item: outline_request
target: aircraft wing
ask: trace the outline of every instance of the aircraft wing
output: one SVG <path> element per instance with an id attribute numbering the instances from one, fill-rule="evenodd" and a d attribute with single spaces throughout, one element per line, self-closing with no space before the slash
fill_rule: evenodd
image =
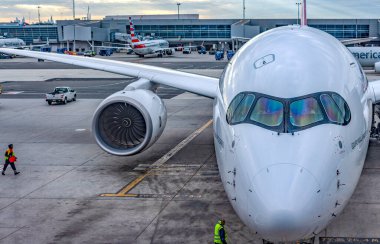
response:
<path id="1" fill-rule="evenodd" d="M 373 40 L 377 39 L 377 37 L 369 37 L 367 38 L 357 38 L 353 39 L 339 40 L 343 43 L 341 44 L 348 45 L 357 44 L 367 42 L 369 42 Z"/>
<path id="2" fill-rule="evenodd" d="M 152 82 L 173 87 L 211 98 L 215 98 L 217 95 L 219 79 L 210 77 L 199 75 L 168 69 L 140 64 L 110 60 L 77 56 L 72 56 L 60 54 L 22 50 L 4 48 L 0 48 L 1 53 L 11 54 L 53 61 L 75 65 L 94 69 L 118 74 L 140 78 L 144 78 Z"/>

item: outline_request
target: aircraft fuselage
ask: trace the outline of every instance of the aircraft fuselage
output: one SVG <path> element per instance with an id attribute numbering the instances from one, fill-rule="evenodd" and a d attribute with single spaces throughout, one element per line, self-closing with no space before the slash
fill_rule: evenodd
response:
<path id="1" fill-rule="evenodd" d="M 133 46 L 133 50 L 136 54 L 141 55 L 145 55 L 154 54 L 161 51 L 161 50 L 168 49 L 169 49 L 169 45 L 168 41 L 164 40 L 152 40 L 148 41 L 143 41 L 139 42 Z"/>
<path id="2" fill-rule="evenodd" d="M 348 47 L 348 48 L 352 53 L 355 58 L 359 61 L 362 66 L 367 67 L 371 66 L 372 67 L 376 64 L 374 63 L 380 62 L 380 47 Z"/>
<path id="3" fill-rule="evenodd" d="M 214 141 L 218 165 L 223 185 L 234 209 L 244 223 L 264 238 L 273 241 L 291 241 L 309 238 L 323 230 L 345 207 L 356 187 L 363 167 L 369 142 L 369 132 L 372 121 L 372 101 L 369 94 L 368 82 L 360 66 L 348 50 L 336 39 L 318 30 L 309 27 L 287 26 L 263 33 L 250 41 L 238 52 L 227 66 L 219 84 L 220 92 L 214 103 Z M 235 106 L 235 112 L 229 107 Z"/>

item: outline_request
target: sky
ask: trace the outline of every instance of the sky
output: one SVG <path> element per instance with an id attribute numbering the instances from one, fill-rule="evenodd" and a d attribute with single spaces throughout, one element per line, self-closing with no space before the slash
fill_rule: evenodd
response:
<path id="1" fill-rule="evenodd" d="M 85 17 L 87 13 L 87 6 L 90 6 L 90 12 L 93 19 L 101 19 L 107 15 L 127 15 L 160 14 L 177 14 L 177 2 L 181 2 L 180 9 L 180 14 L 189 14 L 196 13 L 200 14 L 200 18 L 214 18 L 218 19 L 233 18 L 235 19 L 242 18 L 242 4 L 243 0 L 75 0 L 76 6 L 76 17 Z M 15 19 L 25 17 L 26 21 L 36 22 L 38 19 L 38 13 L 37 6 L 40 6 L 41 21 L 45 21 L 52 16 L 54 20 L 61 19 L 72 19 L 72 0 L 0 0 L 0 22 L 8 22 Z M 380 0 L 310 0 L 307 2 L 308 8 L 308 18 L 380 18 Z M 246 0 L 246 18 L 297 18 L 297 0 Z"/>

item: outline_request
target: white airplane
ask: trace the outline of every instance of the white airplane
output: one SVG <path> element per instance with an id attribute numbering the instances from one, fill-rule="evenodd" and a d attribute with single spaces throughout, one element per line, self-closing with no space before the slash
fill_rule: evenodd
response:
<path id="1" fill-rule="evenodd" d="M 121 42 L 126 42 L 130 41 L 131 38 L 129 34 L 125 33 L 121 33 L 117 32 L 116 34 L 115 32 L 115 40 L 117 40 Z"/>
<path id="2" fill-rule="evenodd" d="M 21 39 L 17 38 L 0 38 L 0 47 L 15 48 L 22 48 L 26 46 L 25 42 Z"/>
<path id="3" fill-rule="evenodd" d="M 363 67 L 374 67 L 375 72 L 380 72 L 380 47 L 348 47 L 348 48 Z"/>
<path id="4" fill-rule="evenodd" d="M 146 55 L 153 54 L 157 54 L 161 58 L 164 54 L 171 55 L 175 53 L 175 49 L 169 47 L 169 42 L 165 40 L 150 40 L 142 41 L 140 40 L 135 36 L 134 27 L 131 17 L 129 17 L 130 28 L 131 36 L 131 46 L 134 52 L 141 57 L 143 57 Z"/>
<path id="5" fill-rule="evenodd" d="M 92 130 L 98 145 L 108 153 L 121 156 L 134 155 L 147 149 L 159 138 L 165 127 L 167 117 L 165 105 L 155 92 L 156 85 L 166 85 L 214 99 L 213 124 L 216 157 L 222 182 L 231 204 L 239 217 L 248 227 L 268 241 L 294 241 L 313 237 L 324 229 L 346 206 L 357 185 L 364 163 L 369 143 L 373 104 L 380 101 L 380 80 L 369 83 L 359 63 L 343 44 L 335 38 L 320 30 L 301 25 L 280 27 L 265 32 L 252 39 L 237 52 L 227 66 L 220 79 L 139 64 L 100 59 L 0 48 L 0 52 L 56 61 L 136 77 L 140 79 L 105 99 L 96 110 L 93 117 Z"/>
<path id="6" fill-rule="evenodd" d="M 27 48 L 31 50 L 34 48 L 39 47 L 44 47 L 49 46 L 49 40 L 48 38 L 46 44 L 32 45 L 33 44 L 27 45 L 22 39 L 18 38 L 6 38 L 0 37 L 0 48 L 6 48 L 21 49 L 25 49 Z"/>

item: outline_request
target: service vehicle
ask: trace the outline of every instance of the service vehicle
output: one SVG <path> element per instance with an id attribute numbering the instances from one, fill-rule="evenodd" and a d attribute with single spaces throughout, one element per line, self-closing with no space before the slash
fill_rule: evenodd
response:
<path id="1" fill-rule="evenodd" d="M 233 50 L 228 50 L 227 53 L 227 59 L 230 60 L 231 60 L 235 53 Z"/>
<path id="2" fill-rule="evenodd" d="M 223 60 L 224 58 L 224 51 L 217 51 L 215 54 L 215 59 L 218 60 Z"/>
<path id="3" fill-rule="evenodd" d="M 0 59 L 11 59 L 14 57 L 12 55 L 4 54 L 5 53 L 0 53 Z"/>
<path id="4" fill-rule="evenodd" d="M 57 53 L 61 54 L 65 54 L 66 51 L 68 51 L 67 48 L 58 48 L 57 51 Z"/>
<path id="5" fill-rule="evenodd" d="M 184 47 L 183 50 L 183 54 L 191 54 L 191 48 L 189 47 Z"/>
<path id="6" fill-rule="evenodd" d="M 200 47 L 202 48 L 198 49 L 198 54 L 207 54 L 206 48 L 204 47 Z"/>
<path id="7" fill-rule="evenodd" d="M 111 56 L 113 53 L 114 52 L 110 49 L 102 49 L 99 51 L 99 55 L 102 56 Z"/>
<path id="8" fill-rule="evenodd" d="M 76 101 L 77 95 L 75 90 L 69 87 L 56 87 L 53 92 L 49 93 L 46 94 L 46 100 L 49 105 L 51 105 L 53 102 L 66 104 L 69 101 Z"/>
<path id="9" fill-rule="evenodd" d="M 68 50 L 64 52 L 64 54 L 76 56 L 77 54 L 77 53 L 73 51 Z"/>
<path id="10" fill-rule="evenodd" d="M 84 56 L 91 57 L 92 57 L 96 56 L 96 52 L 91 50 L 86 51 L 84 52 Z"/>

